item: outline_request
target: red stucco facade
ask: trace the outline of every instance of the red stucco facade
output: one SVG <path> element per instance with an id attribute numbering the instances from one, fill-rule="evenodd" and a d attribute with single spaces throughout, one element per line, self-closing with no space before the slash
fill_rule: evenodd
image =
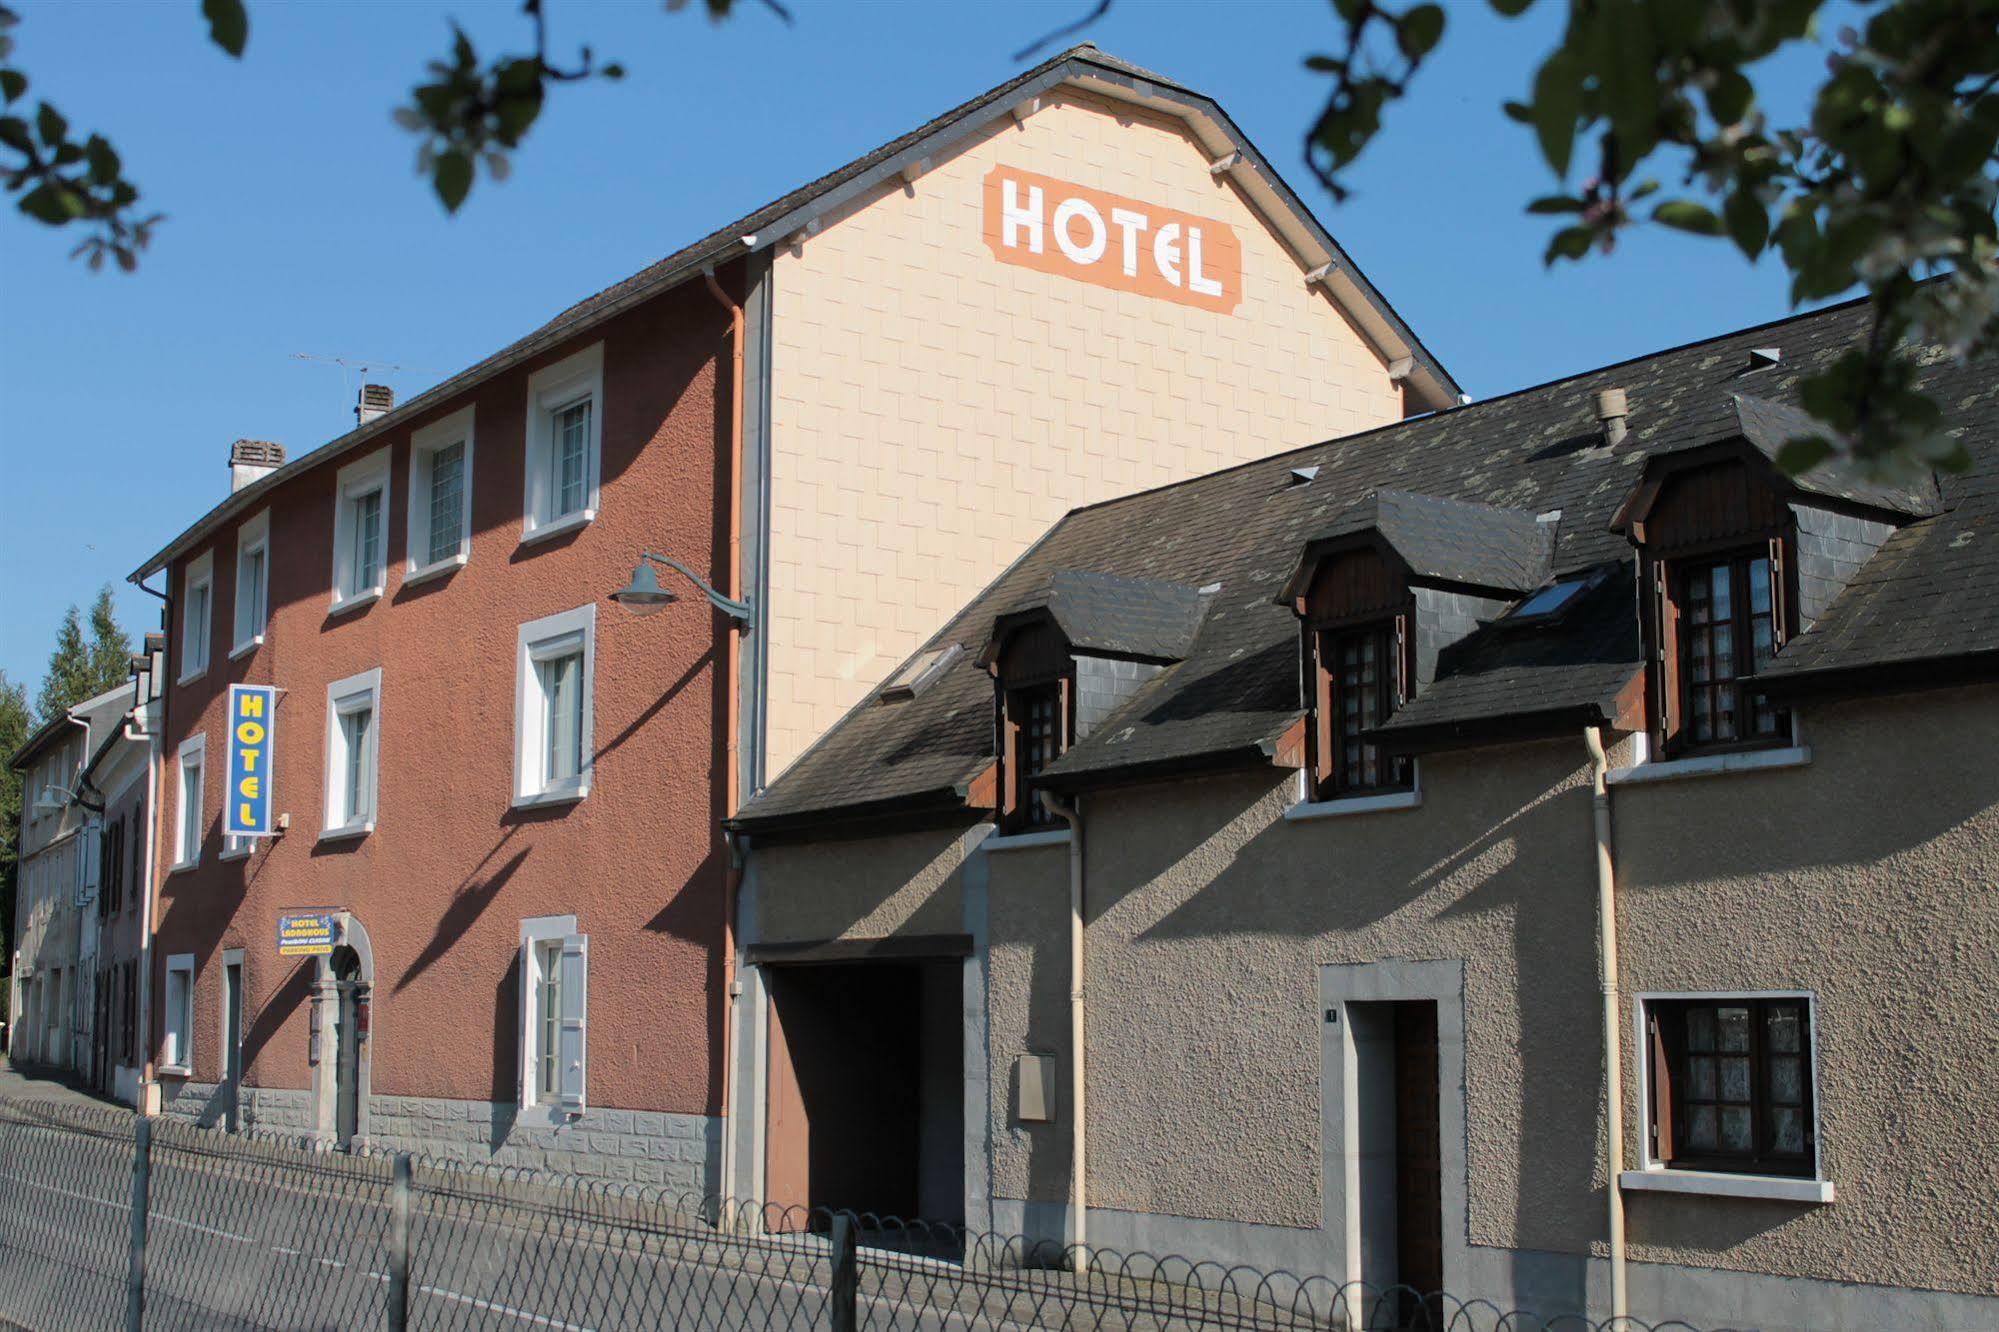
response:
<path id="1" fill-rule="evenodd" d="M 280 958 L 274 936 L 281 911 L 344 908 L 364 926 L 372 950 L 371 1095 L 509 1102 L 516 1098 L 519 925 L 525 917 L 573 913 L 590 940 L 588 1057 L 590 1105 L 714 1115 L 721 1099 L 719 1024 L 726 857 L 719 830 L 724 800 L 727 622 L 694 597 L 644 619 L 609 601 L 643 548 L 676 556 L 720 582 L 726 571 L 729 505 L 729 318 L 703 283 L 685 284 L 479 385 L 401 428 L 282 482 L 270 492 L 269 620 L 262 646 L 233 661 L 235 521 L 170 565 L 171 645 L 182 643 L 178 595 L 187 561 L 214 551 L 212 638 L 206 675 L 168 690 L 160 863 L 169 865 L 179 797 L 172 756 L 189 736 L 207 735 L 200 863 L 164 876 L 160 889 L 154 996 L 168 956 L 196 956 L 192 1083 L 219 1082 L 222 951 L 243 949 L 245 1086 L 306 1089 L 312 959 Z M 592 789 L 576 804 L 512 810 L 517 632 L 523 622 L 596 603 Z M 528 377 L 537 369 L 602 341 L 601 494 L 596 519 L 581 530 L 528 545 L 521 542 Z M 410 433 L 469 404 L 475 408 L 469 561 L 448 576 L 405 587 Z M 280 685 L 272 804 L 291 824 L 244 859 L 221 859 L 226 687 L 237 682 Z M 380 668 L 378 810 L 375 829 L 362 839 L 321 843 L 328 683 Z M 391 446 L 386 592 L 372 606 L 328 617 L 336 477 L 342 464 Z M 156 1001 L 152 1026 L 157 1051 L 163 1017 Z"/>

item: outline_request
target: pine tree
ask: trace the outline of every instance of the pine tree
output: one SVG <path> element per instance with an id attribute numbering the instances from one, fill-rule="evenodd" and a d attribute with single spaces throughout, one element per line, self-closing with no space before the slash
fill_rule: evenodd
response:
<path id="1" fill-rule="evenodd" d="M 92 696 L 89 651 L 83 636 L 79 610 L 72 604 L 66 611 L 57 632 L 56 646 L 50 657 L 37 700 L 36 714 L 39 721 L 45 723 Z"/>
<path id="2" fill-rule="evenodd" d="M 8 761 L 25 742 L 34 728 L 24 687 L 7 681 L 4 670 L 0 670 L 0 964 L 13 955 L 11 947 L 14 909 L 22 779 Z M 4 1002 L 5 989 L 0 987 L 0 1002 Z"/>
<path id="3" fill-rule="evenodd" d="M 101 588 L 90 613 L 90 671 L 93 695 L 108 691 L 127 681 L 131 672 L 130 661 L 133 649 L 131 639 L 115 619 L 112 587 L 108 583 Z"/>
<path id="4" fill-rule="evenodd" d="M 130 675 L 131 639 L 116 622 L 111 588 L 107 583 L 96 596 L 90 615 L 90 639 L 85 639 L 81 615 L 75 605 L 69 607 L 59 627 L 56 645 L 37 700 L 37 716 L 42 723 L 82 702 L 120 686 Z"/>

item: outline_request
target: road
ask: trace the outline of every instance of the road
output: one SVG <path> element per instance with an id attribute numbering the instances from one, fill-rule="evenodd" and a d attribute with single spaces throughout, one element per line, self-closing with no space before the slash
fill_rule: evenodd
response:
<path id="1" fill-rule="evenodd" d="M 600 1199 L 582 1216 L 571 1195 L 527 1189 L 478 1177 L 420 1176 L 410 1204 L 409 1325 L 427 1329 L 548 1329 L 552 1332 L 607 1332 L 644 1327 L 723 1331 L 828 1327 L 829 1246 L 817 1235 L 724 1238 L 697 1222 Z M 155 1136 L 148 1214 L 147 1327 L 324 1329 L 385 1326 L 389 1290 L 390 1193 L 386 1161 L 307 1156 L 223 1142 L 212 1152 L 174 1143 Z M 129 1125 L 93 1134 L 0 1111 L 0 1317 L 33 1328 L 115 1329 L 124 1326 L 133 1150 Z M 878 1329 L 1150 1328 L 1260 1325 L 1234 1318 L 1212 1324 L 1147 1299 L 1113 1310 L 1054 1273 L 972 1273 L 952 1263 L 862 1250 L 857 1326 Z"/>

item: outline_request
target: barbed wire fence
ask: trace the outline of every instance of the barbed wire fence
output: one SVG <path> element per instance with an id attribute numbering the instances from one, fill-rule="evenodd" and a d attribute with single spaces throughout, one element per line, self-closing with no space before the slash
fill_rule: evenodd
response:
<path id="1" fill-rule="evenodd" d="M 642 1188 L 391 1155 L 333 1153 L 278 1139 L 232 1134 L 95 1107 L 0 1100 L 0 1323 L 39 1329 L 537 1328 L 557 1332 L 612 1332 L 616 1329 L 1058 1329 L 1370 1332 L 1694 1332 L 1684 1324 L 1545 1318 L 1402 1288 L 1384 1290 L 1145 1253 L 1087 1252 L 945 1225 L 841 1212 L 733 1205 Z"/>

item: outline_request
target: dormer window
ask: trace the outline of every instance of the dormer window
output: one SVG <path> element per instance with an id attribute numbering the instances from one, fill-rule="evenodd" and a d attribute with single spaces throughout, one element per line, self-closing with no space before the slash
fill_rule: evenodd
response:
<path id="1" fill-rule="evenodd" d="M 1772 557 L 1782 546 L 1774 540 L 1764 548 L 1734 553 L 1723 558 L 1685 562 L 1677 583 L 1679 633 L 1678 676 L 1680 729 L 1684 748 L 1705 748 L 1750 743 L 1781 743 L 1789 738 L 1788 716 L 1745 683 L 1772 661 L 1780 635 L 1773 572 L 1781 567 Z"/>
<path id="2" fill-rule="evenodd" d="M 1365 736 L 1383 723 L 1404 699 L 1404 617 L 1398 616 L 1354 627 L 1322 631 L 1319 638 L 1320 669 L 1325 681 L 1327 722 L 1322 728 L 1321 755 L 1315 774 L 1321 789 L 1336 797 L 1408 789 L 1413 775 L 1409 758 L 1389 756 Z"/>
<path id="3" fill-rule="evenodd" d="M 1372 735 L 1412 693 L 1413 672 L 1410 659 L 1414 603 L 1404 573 L 1374 547 L 1369 545 L 1326 555 L 1304 601 L 1308 657 L 1311 799 L 1324 800 L 1408 790 L 1413 785 L 1413 763 L 1407 758 L 1386 754 Z"/>
<path id="4" fill-rule="evenodd" d="M 1022 833 L 1056 829 L 1060 825 L 1039 800 L 1040 781 L 1075 744 L 1087 739 L 1168 666 L 1184 659 L 1199 629 L 1209 600 L 1200 591 L 1177 584 L 1065 570 L 1053 574 L 1044 590 L 998 618 L 979 659 L 995 679 L 997 814 L 1003 832 Z"/>
<path id="5" fill-rule="evenodd" d="M 1770 664 L 1791 631 L 1787 577 L 1795 535 L 1791 512 L 1781 496 L 1737 461 L 1685 469 L 1663 481 L 1633 527 L 1647 576 L 1649 654 L 1653 663 L 1650 724 L 1660 753 L 1668 757 L 1790 744 L 1791 718 L 1748 683 Z"/>
<path id="6" fill-rule="evenodd" d="M 1065 677 L 1005 690 L 1001 722 L 1005 745 L 1002 766 L 1004 801 L 1001 824 L 1011 831 L 1029 831 L 1053 825 L 1054 819 L 1034 794 L 1033 781 L 1066 752 L 1071 738 L 1070 681 Z"/>

